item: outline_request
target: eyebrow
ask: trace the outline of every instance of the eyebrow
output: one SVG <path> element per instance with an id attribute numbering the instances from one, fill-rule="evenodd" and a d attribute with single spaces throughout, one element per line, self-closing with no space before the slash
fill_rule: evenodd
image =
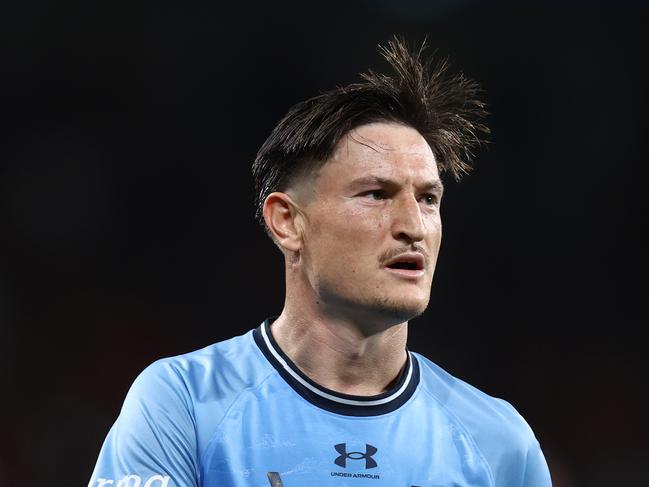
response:
<path id="1" fill-rule="evenodd" d="M 400 186 L 398 182 L 394 180 L 377 176 L 364 176 L 359 178 L 358 178 L 351 181 L 349 186 L 353 188 L 357 187 L 377 185 L 381 186 L 394 187 Z M 437 179 L 438 180 L 429 181 L 423 184 L 421 188 L 424 191 L 438 192 L 441 195 L 444 191 L 444 186 L 441 180 Z"/>

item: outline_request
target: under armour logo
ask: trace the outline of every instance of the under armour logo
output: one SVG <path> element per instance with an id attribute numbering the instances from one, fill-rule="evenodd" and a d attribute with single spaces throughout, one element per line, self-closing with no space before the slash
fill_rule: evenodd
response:
<path id="1" fill-rule="evenodd" d="M 341 455 L 333 461 L 337 465 L 346 468 L 346 459 L 357 460 L 365 459 L 365 469 L 368 469 L 377 467 L 377 462 L 371 457 L 379 450 L 370 444 L 366 444 L 366 449 L 365 453 L 359 452 L 346 452 L 346 443 L 341 443 L 334 446 L 335 450 Z"/>

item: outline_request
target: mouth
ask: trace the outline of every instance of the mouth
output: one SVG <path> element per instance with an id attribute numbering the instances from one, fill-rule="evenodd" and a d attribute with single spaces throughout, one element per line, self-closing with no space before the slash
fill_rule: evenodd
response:
<path id="1" fill-rule="evenodd" d="M 398 276 L 413 279 L 415 279 L 423 276 L 425 272 L 425 260 L 422 254 L 418 253 L 408 253 L 406 254 L 402 254 L 391 259 L 385 266 L 386 270 Z"/>

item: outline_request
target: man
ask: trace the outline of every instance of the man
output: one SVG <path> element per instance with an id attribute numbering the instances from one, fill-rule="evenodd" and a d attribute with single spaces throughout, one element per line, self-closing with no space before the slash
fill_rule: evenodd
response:
<path id="1" fill-rule="evenodd" d="M 292 108 L 261 148 L 252 168 L 258 190 L 257 215 L 285 257 L 286 301 L 280 317 L 268 319 L 249 333 L 186 355 L 160 360 L 145 370 L 134 383 L 103 446 L 89 486 L 148 487 L 300 486 L 545 487 L 552 485 L 541 449 L 528 425 L 510 404 L 482 393 L 406 347 L 408 321 L 426 309 L 441 238 L 440 204 L 443 190 L 439 172 L 446 171 L 459 178 L 484 128 L 479 122 L 484 113 L 474 82 L 448 74 L 444 64 L 421 63 L 422 50 L 412 53 L 396 38 L 382 52 L 394 69 L 393 77 L 370 73 L 361 82 L 320 95 Z"/>

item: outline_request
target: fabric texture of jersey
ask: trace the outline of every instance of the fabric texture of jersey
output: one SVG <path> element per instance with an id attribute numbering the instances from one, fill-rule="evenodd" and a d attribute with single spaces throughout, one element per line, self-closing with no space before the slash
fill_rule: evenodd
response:
<path id="1" fill-rule="evenodd" d="M 143 371 L 133 384 L 102 448 L 88 487 L 305 487 L 309 486 L 430 487 L 551 487 L 550 474 L 538 443 L 526 422 L 507 402 L 489 396 L 451 375 L 420 355 L 409 351 L 407 365 L 391 391 L 372 397 L 345 395 L 323 388 L 304 375 L 279 348 L 271 334 L 268 319 L 259 328 L 242 335 L 185 355 L 159 360 Z"/>

